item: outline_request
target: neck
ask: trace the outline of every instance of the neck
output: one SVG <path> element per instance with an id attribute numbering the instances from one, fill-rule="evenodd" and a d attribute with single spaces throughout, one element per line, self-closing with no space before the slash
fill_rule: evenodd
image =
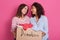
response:
<path id="1" fill-rule="evenodd" d="M 24 15 L 22 15 L 22 18 L 24 18 Z"/>
<path id="2" fill-rule="evenodd" d="M 35 15 L 36 19 L 37 23 L 38 21 L 39 20 L 37 15 Z"/>
<path id="3" fill-rule="evenodd" d="M 24 15 L 23 15 L 19 18 L 23 19 L 24 17 Z"/>

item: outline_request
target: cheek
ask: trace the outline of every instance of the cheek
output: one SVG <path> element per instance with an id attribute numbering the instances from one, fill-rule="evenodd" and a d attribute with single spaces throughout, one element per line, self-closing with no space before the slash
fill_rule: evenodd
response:
<path id="1" fill-rule="evenodd" d="M 25 12 L 25 9 L 23 9 L 22 12 Z"/>
<path id="2" fill-rule="evenodd" d="M 35 13 L 36 13 L 36 9 L 33 9 L 32 12 Z"/>
<path id="3" fill-rule="evenodd" d="M 27 9 L 25 9 L 25 12 L 27 12 Z"/>
<path id="4" fill-rule="evenodd" d="M 35 13 L 37 10 L 35 7 L 34 9 Z"/>
<path id="5" fill-rule="evenodd" d="M 22 11 L 23 14 L 25 14 L 24 8 Z"/>
<path id="6" fill-rule="evenodd" d="M 27 13 L 27 9 L 25 9 L 24 11 L 25 15 Z"/>
<path id="7" fill-rule="evenodd" d="M 35 14 L 36 13 L 36 9 L 34 9 Z"/>
<path id="8" fill-rule="evenodd" d="M 25 10 L 20 11 L 23 13 L 24 11 Z"/>
<path id="9" fill-rule="evenodd" d="M 22 12 L 24 14 L 26 14 L 27 10 L 28 9 L 23 9 Z"/>
<path id="10" fill-rule="evenodd" d="M 33 5 L 32 10 L 33 11 L 31 12 L 36 13 L 36 9 Z"/>

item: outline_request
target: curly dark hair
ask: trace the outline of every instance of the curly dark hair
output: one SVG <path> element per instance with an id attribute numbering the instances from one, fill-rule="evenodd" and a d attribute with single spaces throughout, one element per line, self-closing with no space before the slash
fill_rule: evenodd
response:
<path id="1" fill-rule="evenodd" d="M 44 13 L 44 9 L 40 3 L 35 2 L 31 5 L 35 7 L 36 7 L 38 18 L 42 17 L 40 16 L 42 15 L 46 15 Z M 32 14 L 32 18 L 33 17 L 36 15 Z"/>

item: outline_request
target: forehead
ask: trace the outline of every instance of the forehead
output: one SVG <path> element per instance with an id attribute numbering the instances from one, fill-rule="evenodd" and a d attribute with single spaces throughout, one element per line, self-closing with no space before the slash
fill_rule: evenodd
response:
<path id="1" fill-rule="evenodd" d="M 34 6 L 32 6 L 32 8 L 37 8 Z"/>

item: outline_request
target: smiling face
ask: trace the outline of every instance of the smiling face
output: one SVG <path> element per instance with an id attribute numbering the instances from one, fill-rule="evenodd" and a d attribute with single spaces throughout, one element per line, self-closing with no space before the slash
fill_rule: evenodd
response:
<path id="1" fill-rule="evenodd" d="M 28 10 L 28 6 L 26 6 L 21 10 L 23 11 L 21 11 L 24 16 L 26 14 Z"/>
<path id="2" fill-rule="evenodd" d="M 32 6 L 31 13 L 32 11 L 32 15 L 33 13 L 35 16 L 37 11 L 35 6 Z"/>

